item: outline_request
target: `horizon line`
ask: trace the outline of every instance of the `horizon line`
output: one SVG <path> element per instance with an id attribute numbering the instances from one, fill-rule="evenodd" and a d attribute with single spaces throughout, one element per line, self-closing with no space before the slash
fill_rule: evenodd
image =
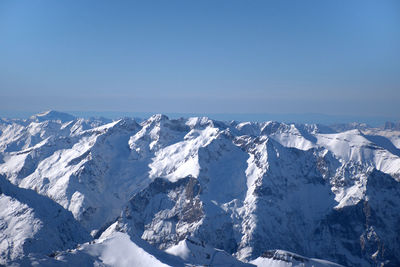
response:
<path id="1" fill-rule="evenodd" d="M 246 113 L 218 112 L 156 112 L 148 112 L 144 111 L 140 112 L 134 111 L 90 111 L 68 110 L 48 109 L 44 111 L 22 111 L 0 110 L 0 118 L 19 119 L 26 119 L 34 115 L 49 111 L 54 111 L 66 113 L 79 117 L 85 118 L 96 117 L 102 117 L 110 119 L 116 119 L 126 117 L 131 117 L 141 119 L 145 119 L 155 114 L 163 114 L 173 119 L 183 117 L 208 117 L 215 120 L 232 121 L 253 121 L 257 122 L 266 121 L 276 121 L 294 123 L 303 123 L 330 124 L 351 123 L 355 122 L 360 123 L 365 123 L 371 126 L 381 126 L 388 122 L 400 122 L 400 118 L 377 115 L 376 116 L 360 115 L 329 114 L 312 112 L 302 113 L 274 113 L 250 112 Z"/>

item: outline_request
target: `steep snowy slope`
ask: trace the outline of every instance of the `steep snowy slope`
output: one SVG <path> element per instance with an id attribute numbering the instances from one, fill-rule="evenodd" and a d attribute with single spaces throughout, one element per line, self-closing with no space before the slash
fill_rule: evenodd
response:
<path id="1" fill-rule="evenodd" d="M 69 248 L 73 248 L 79 243 L 85 242 L 90 239 L 89 233 L 74 219 L 71 213 L 66 211 L 62 207 L 46 197 L 42 196 L 31 190 L 19 188 L 0 176 L 0 264 L 6 264 L 16 260 L 21 260 L 23 263 L 28 257 L 32 257 L 36 254 L 41 255 L 47 255 L 59 250 L 64 250 Z"/>
<path id="2" fill-rule="evenodd" d="M 272 259 L 259 258 L 270 250 L 282 249 L 312 258 L 321 258 L 349 266 L 381 265 L 395 266 L 400 264 L 399 232 L 400 210 L 399 188 L 400 170 L 399 136 L 395 131 L 374 129 L 367 126 L 351 128 L 346 131 L 321 125 L 302 125 L 273 122 L 257 123 L 220 122 L 205 118 L 195 118 L 172 120 L 162 115 L 155 115 L 139 123 L 131 119 L 112 121 L 91 119 L 86 120 L 55 112 L 34 115 L 28 120 L 1 120 L 0 125 L 0 173 L 10 185 L 21 190 L 31 190 L 58 203 L 64 212 L 69 209 L 77 223 L 96 238 L 105 233 L 111 236 L 104 244 L 114 244 L 125 240 L 119 232 L 126 233 L 134 244 L 138 244 L 138 236 L 159 249 L 166 250 L 181 258 L 185 264 L 208 264 L 203 256 L 219 249 L 227 253 L 217 252 L 217 256 L 232 255 L 242 261 L 257 260 L 265 263 Z M 107 264 L 101 260 L 106 245 L 96 245 L 98 253 L 91 254 L 86 251 L 62 252 L 70 260 L 77 260 L 78 255 L 92 263 Z M 193 249 L 193 255 L 202 255 L 200 261 L 182 259 Z M 20 221 L 33 220 L 35 211 L 33 207 Z M 36 233 L 30 223 L 25 233 Z M 189 240 L 205 246 L 200 251 Z M 14 201 L 8 194 L 2 202 L 7 203 Z M 15 217 L 12 212 L 3 213 L 4 218 Z M 24 209 L 23 203 L 12 203 L 18 209 Z M 12 246 L 1 244 L 10 251 Z"/>

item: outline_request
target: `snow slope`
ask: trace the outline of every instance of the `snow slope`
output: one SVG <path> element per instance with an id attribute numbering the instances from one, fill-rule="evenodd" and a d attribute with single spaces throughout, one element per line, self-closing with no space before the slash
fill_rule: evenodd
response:
<path id="1" fill-rule="evenodd" d="M 12 184 L 3 177 L 0 177 L 0 264 L 7 264 L 16 260 L 24 260 L 24 258 L 37 254 L 42 255 L 47 255 L 57 250 L 63 250 L 74 247 L 80 243 L 84 242 L 91 239 L 89 233 L 73 218 L 72 214 L 53 201 L 31 190 L 20 188 Z"/>
<path id="2" fill-rule="evenodd" d="M 265 253 L 260 257 L 250 262 L 258 267 L 265 267 L 269 266 L 278 267 L 337 267 L 342 266 L 328 261 L 316 259 L 308 258 L 296 254 L 281 250 L 272 250 Z"/>

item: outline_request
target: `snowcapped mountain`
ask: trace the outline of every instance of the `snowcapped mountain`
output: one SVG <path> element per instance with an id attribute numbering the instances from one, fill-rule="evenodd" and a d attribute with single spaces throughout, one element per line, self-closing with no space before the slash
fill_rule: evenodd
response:
<path id="1" fill-rule="evenodd" d="M 347 266 L 400 266 L 400 131 L 380 129 L 358 124 L 353 127 L 287 124 L 275 122 L 254 123 L 221 122 L 206 118 L 170 119 L 163 115 L 155 115 L 141 122 L 127 118 L 114 121 L 103 119 L 80 119 L 61 112 L 49 111 L 24 120 L 4 119 L 0 120 L 0 264 L 30 265 L 29 264 L 70 266 L 74 264 L 128 266 L 134 264 L 160 266 L 210 265 L 227 264 L 233 266 L 336 266 L 333 262 Z M 130 253 L 141 255 L 131 259 L 122 255 Z"/>

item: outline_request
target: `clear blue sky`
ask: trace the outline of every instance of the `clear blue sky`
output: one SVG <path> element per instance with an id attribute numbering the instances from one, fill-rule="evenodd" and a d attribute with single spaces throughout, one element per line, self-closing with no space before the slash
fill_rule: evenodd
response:
<path id="1" fill-rule="evenodd" d="M 179 1 L 168 0 L 156 1 L 79 1 L 31 0 L 27 1 L 3 0 L 0 4 L 0 110 L 17 111 L 38 111 L 47 109 L 89 111 L 163 112 L 198 113 L 315 113 L 369 116 L 400 117 L 400 0 L 357 1 L 347 0 L 286 1 L 282 0 L 268 1 L 247 0 Z"/>

